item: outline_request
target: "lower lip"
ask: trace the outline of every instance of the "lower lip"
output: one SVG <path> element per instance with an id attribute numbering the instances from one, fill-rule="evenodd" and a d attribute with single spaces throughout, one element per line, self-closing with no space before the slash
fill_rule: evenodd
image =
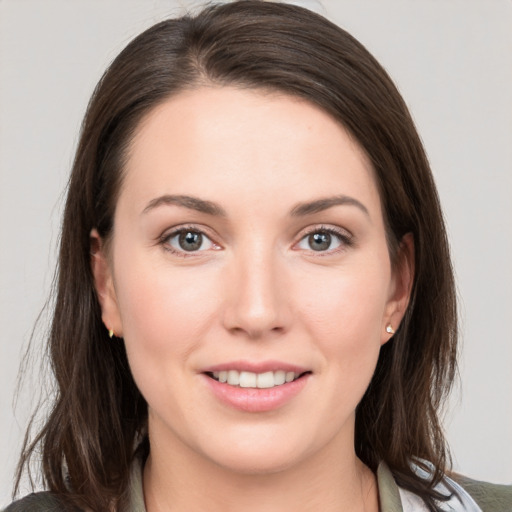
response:
<path id="1" fill-rule="evenodd" d="M 294 381 L 270 388 L 244 388 L 236 386 L 232 386 L 226 383 L 222 383 L 204 374 L 202 374 L 207 384 L 217 398 L 222 402 L 236 409 L 246 412 L 265 412 L 274 410 L 283 406 L 292 400 L 304 387 L 309 379 L 310 374 L 306 374 Z"/>

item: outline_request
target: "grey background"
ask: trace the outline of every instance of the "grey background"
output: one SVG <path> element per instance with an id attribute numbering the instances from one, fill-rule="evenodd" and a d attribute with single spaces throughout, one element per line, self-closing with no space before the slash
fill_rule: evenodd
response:
<path id="1" fill-rule="evenodd" d="M 450 234 L 460 298 L 462 347 L 461 352 L 461 388 L 453 395 L 444 425 L 455 457 L 455 468 L 476 478 L 512 484 L 512 336 L 510 326 L 512 310 L 512 17 L 511 0 L 324 0 L 321 8 L 317 2 L 299 2 L 323 12 L 362 41 L 390 72 L 408 102 L 428 152 L 436 176 Z M 19 362 L 37 316 L 49 292 L 54 266 L 63 193 L 81 120 L 91 91 L 106 66 L 134 35 L 159 20 L 200 2 L 133 0 L 0 0 L 0 457 L 0 506 L 8 502 L 15 462 L 30 409 L 41 385 L 36 372 L 30 373 L 14 414 L 12 404 Z M 45 323 L 44 315 L 34 341 L 38 346 Z"/>

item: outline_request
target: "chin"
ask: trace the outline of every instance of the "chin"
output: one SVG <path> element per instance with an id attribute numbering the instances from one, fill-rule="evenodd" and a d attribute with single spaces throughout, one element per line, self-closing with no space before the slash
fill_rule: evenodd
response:
<path id="1" fill-rule="evenodd" d="M 220 460 L 215 460 L 216 464 L 228 471 L 242 475 L 253 476 L 261 475 L 262 476 L 274 474 L 282 472 L 294 467 L 300 463 L 300 458 L 297 454 L 279 453 L 269 453 L 264 450 L 258 453 L 241 453 L 233 451 L 229 457 L 224 457 Z"/>
<path id="2" fill-rule="evenodd" d="M 284 436 L 269 432 L 266 438 L 260 430 L 256 435 L 248 436 L 227 436 L 224 442 L 211 446 L 203 446 L 202 452 L 213 462 L 228 471 L 240 474 L 251 475 L 259 475 L 272 474 L 288 470 L 300 464 L 307 456 L 308 451 L 315 452 L 314 446 L 307 448 L 311 441 L 306 439 L 295 439 L 288 434 Z"/>

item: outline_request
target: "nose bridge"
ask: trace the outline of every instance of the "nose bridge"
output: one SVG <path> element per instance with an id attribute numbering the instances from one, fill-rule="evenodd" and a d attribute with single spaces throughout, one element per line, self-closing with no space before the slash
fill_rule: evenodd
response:
<path id="1" fill-rule="evenodd" d="M 242 331 L 252 338 L 263 336 L 267 333 L 281 331 L 286 328 L 289 317 L 289 306 L 283 293 L 284 281 L 283 267 L 280 256 L 271 244 L 260 243 L 255 239 L 239 251 L 235 251 L 233 264 L 231 270 L 231 291 L 226 313 L 226 327 L 233 331 Z"/>

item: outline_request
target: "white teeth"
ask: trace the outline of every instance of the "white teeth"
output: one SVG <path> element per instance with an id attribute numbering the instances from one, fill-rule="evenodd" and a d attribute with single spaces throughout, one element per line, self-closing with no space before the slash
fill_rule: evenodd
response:
<path id="1" fill-rule="evenodd" d="M 286 377 L 286 372 L 284 371 L 278 371 L 274 373 L 274 384 L 277 385 L 281 385 L 285 383 L 286 382 L 285 375 Z"/>
<path id="2" fill-rule="evenodd" d="M 230 371 L 225 371 L 213 372 L 213 377 L 221 383 L 226 383 L 233 386 L 239 386 L 243 388 L 258 388 L 262 389 L 266 388 L 270 388 L 291 382 L 300 376 L 300 373 L 291 372 L 287 372 L 280 370 L 274 372 L 270 371 L 258 374 L 247 371 L 228 370 Z"/>
<path id="3" fill-rule="evenodd" d="M 257 375 L 257 387 L 260 388 L 270 388 L 274 387 L 275 383 L 274 375 L 272 371 L 263 373 Z"/>
<path id="4" fill-rule="evenodd" d="M 239 383 L 240 387 L 248 388 L 251 387 L 256 387 L 257 381 L 257 375 L 254 373 L 245 371 L 241 371 L 240 374 Z"/>
<path id="5" fill-rule="evenodd" d="M 228 371 L 227 379 L 227 383 L 231 385 L 235 385 L 235 386 L 240 384 L 240 374 L 238 371 L 234 370 L 229 370 L 231 371 Z"/>

